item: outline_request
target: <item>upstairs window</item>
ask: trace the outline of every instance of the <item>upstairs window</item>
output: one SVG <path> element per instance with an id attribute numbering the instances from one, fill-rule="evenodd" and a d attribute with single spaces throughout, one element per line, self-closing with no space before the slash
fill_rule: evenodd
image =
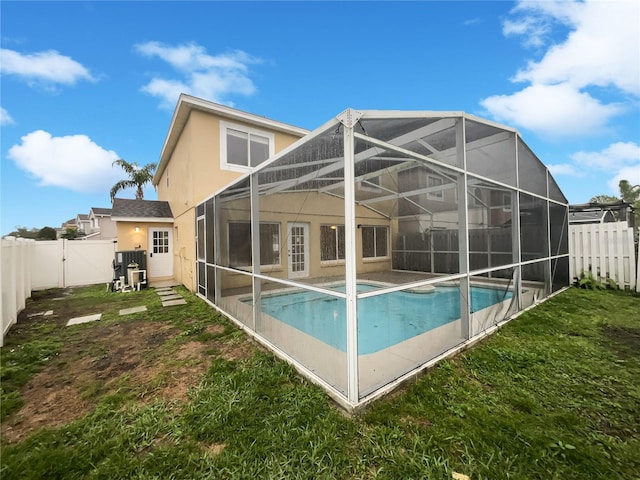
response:
<path id="1" fill-rule="evenodd" d="M 259 165 L 274 154 L 274 135 L 271 133 L 232 123 L 221 121 L 220 143 L 221 145 L 221 168 L 228 170 L 241 171 L 246 171 Z"/>

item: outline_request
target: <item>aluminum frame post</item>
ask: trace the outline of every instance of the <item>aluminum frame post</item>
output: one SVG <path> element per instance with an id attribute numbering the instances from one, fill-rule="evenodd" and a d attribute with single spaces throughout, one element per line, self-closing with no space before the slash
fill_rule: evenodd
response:
<path id="1" fill-rule="evenodd" d="M 355 144 L 353 127 L 359 120 L 361 113 L 348 108 L 337 117 L 344 126 L 344 172 L 345 192 L 344 196 L 345 206 L 345 266 L 346 298 L 347 374 L 347 390 L 349 402 L 354 405 L 358 403 L 359 397 L 359 382 L 357 308 L 355 228 L 356 230 L 355 211 Z"/>

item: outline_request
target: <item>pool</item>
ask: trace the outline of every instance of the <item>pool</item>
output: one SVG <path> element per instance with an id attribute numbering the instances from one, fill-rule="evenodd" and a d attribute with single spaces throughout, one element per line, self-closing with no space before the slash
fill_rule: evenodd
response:
<path id="1" fill-rule="evenodd" d="M 389 293 L 358 300 L 358 351 L 360 355 L 374 353 L 443 325 L 459 319 L 460 315 L 459 288 L 441 286 L 428 293 L 419 293 L 407 291 Z M 313 291 L 297 291 L 288 293 L 264 295 L 261 300 L 262 311 L 267 314 L 341 351 L 346 351 L 346 308 L 344 299 Z M 471 312 L 478 311 L 511 298 L 512 292 L 490 288 L 473 286 L 471 290 Z M 374 285 L 358 284 L 358 292 L 370 291 L 380 287 Z M 332 288 L 344 292 L 344 285 Z M 243 303 L 252 304 L 251 300 L 247 300 Z"/>

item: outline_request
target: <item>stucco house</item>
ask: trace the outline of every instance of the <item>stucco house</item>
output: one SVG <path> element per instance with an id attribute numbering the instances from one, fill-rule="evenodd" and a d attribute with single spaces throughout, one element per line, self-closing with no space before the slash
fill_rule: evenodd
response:
<path id="1" fill-rule="evenodd" d="M 142 250 L 146 252 L 147 279 L 152 280 L 164 280 L 173 279 L 174 247 L 174 240 L 172 234 L 174 221 L 169 202 L 114 198 L 111 216 L 112 221 L 116 223 L 118 251 Z"/>
<path id="2" fill-rule="evenodd" d="M 88 214 L 82 214 L 78 213 L 76 217 L 76 228 L 79 235 L 87 235 L 90 229 L 90 222 Z"/>
<path id="3" fill-rule="evenodd" d="M 153 181 L 160 202 L 166 202 L 172 215 L 171 219 L 162 226 L 169 239 L 169 256 L 173 259 L 171 269 L 163 272 L 194 292 L 197 286 L 195 271 L 196 261 L 195 231 L 196 219 L 196 206 L 213 193 L 256 167 L 306 134 L 307 130 L 187 95 L 181 94 L 170 124 Z M 118 248 L 125 251 L 132 245 L 146 245 L 146 237 L 131 242 L 131 233 L 122 221 L 122 216 L 116 212 L 116 202 L 112 219 L 118 222 Z M 139 228 L 147 228 L 143 217 L 138 217 Z M 148 273 L 151 282 L 155 279 L 153 271 Z M 159 227 L 153 218 L 153 228 Z M 128 222 L 129 228 L 135 223 Z"/>
<path id="4" fill-rule="evenodd" d="M 466 347 L 515 314 L 569 285 L 568 202 L 548 170 L 515 129 L 462 112 L 345 110 L 312 132 L 182 94 L 174 113 L 154 179 L 159 201 L 144 203 L 114 201 L 113 219 L 118 221 L 118 249 L 146 248 L 156 256 L 155 229 L 165 254 L 174 261 L 163 273 L 191 289 L 316 383 L 347 408 L 359 406 L 394 387 L 439 358 Z M 137 207 L 167 205 L 167 211 L 155 217 Z M 128 215 L 118 212 L 125 207 L 137 210 Z M 152 283 L 158 272 L 148 273 Z"/>
<path id="5" fill-rule="evenodd" d="M 88 234 L 82 239 L 87 240 L 103 240 L 116 239 L 117 235 L 116 224 L 111 218 L 112 208 L 92 207 L 90 210 L 88 217 L 89 221 L 88 228 L 86 232 Z"/>

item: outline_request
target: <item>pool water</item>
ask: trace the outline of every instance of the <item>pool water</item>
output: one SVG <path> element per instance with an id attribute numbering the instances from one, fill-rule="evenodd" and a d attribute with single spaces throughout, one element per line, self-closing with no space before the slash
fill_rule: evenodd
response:
<path id="1" fill-rule="evenodd" d="M 358 318 L 358 351 L 360 355 L 373 353 L 456 320 L 460 318 L 459 288 L 455 287 L 437 287 L 434 291 L 427 293 L 397 292 L 359 299 L 357 304 Z M 262 311 L 307 334 L 341 351 L 346 351 L 346 308 L 344 299 L 312 291 L 298 291 L 285 294 L 264 295 L 261 301 Z M 471 312 L 478 311 L 512 297 L 512 292 L 482 287 L 471 287 Z M 359 283 L 357 288 L 359 292 L 373 290 L 380 287 Z M 344 292 L 344 285 L 334 288 Z"/>

